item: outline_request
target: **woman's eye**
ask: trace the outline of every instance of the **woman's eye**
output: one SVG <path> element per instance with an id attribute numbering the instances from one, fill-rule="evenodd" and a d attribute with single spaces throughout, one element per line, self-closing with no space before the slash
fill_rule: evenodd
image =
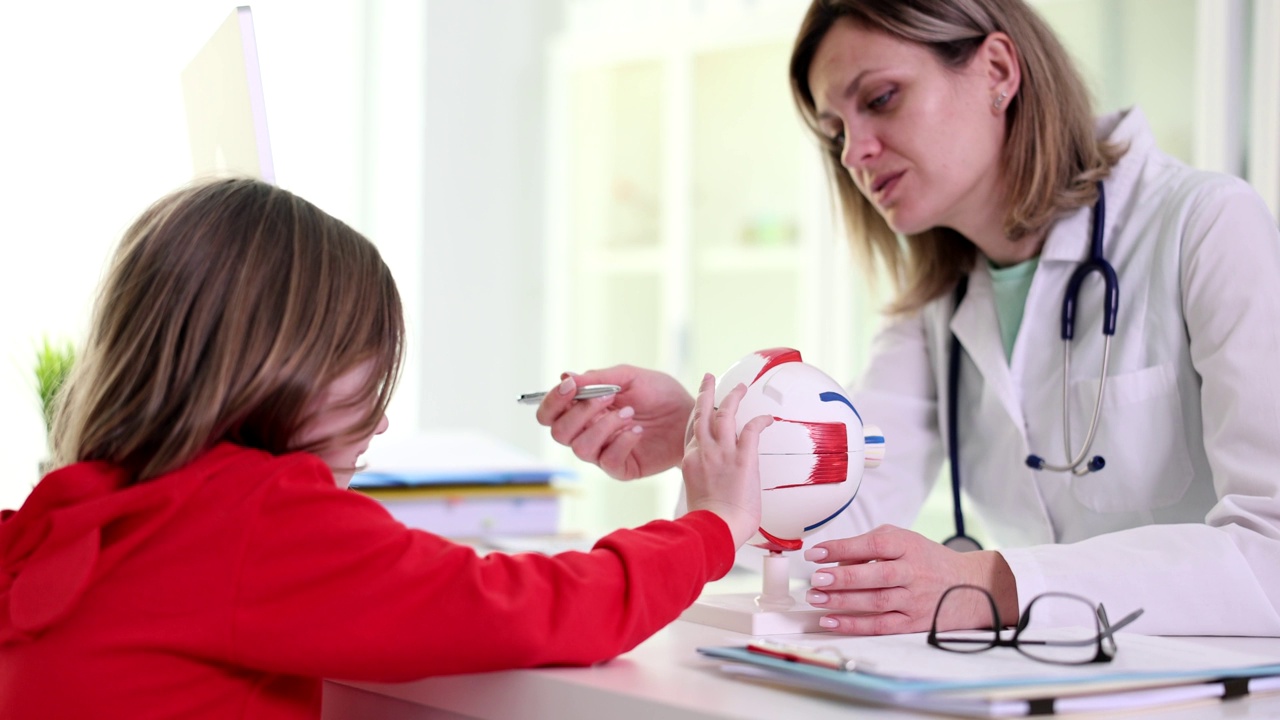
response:
<path id="1" fill-rule="evenodd" d="M 892 98 L 895 94 L 893 90 L 889 90 L 875 97 L 868 102 L 867 107 L 872 110 L 882 109 Z"/>
<path id="2" fill-rule="evenodd" d="M 837 132 L 829 137 L 828 141 L 831 147 L 836 150 L 843 150 L 845 143 L 845 134 L 842 132 Z"/>

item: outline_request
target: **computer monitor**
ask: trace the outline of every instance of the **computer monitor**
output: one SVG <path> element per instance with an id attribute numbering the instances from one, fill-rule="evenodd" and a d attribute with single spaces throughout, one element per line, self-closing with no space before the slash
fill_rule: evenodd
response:
<path id="1" fill-rule="evenodd" d="M 247 5 L 235 9 L 182 72 L 181 77 L 194 173 L 197 178 L 231 174 L 257 177 L 269 183 L 275 182 L 252 13 Z"/>

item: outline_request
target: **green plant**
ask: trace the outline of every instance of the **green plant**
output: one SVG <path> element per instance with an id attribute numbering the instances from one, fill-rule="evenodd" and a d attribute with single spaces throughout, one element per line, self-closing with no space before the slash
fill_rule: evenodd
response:
<path id="1" fill-rule="evenodd" d="M 42 412 L 47 434 L 52 432 L 53 415 L 58 395 L 63 384 L 71 370 L 75 359 L 75 346 L 67 340 L 57 344 L 46 337 L 37 349 L 35 366 L 36 388 L 40 399 Z"/>

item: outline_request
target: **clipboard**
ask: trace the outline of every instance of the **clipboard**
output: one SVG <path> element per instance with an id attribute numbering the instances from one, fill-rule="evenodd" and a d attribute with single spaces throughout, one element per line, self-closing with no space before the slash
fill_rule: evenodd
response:
<path id="1" fill-rule="evenodd" d="M 874 689 L 855 682 L 834 682 L 743 664 L 722 667 L 726 673 L 743 679 L 789 689 L 803 690 L 862 703 L 963 717 L 1002 718 L 1153 709 L 1203 701 L 1225 701 L 1249 695 L 1280 692 L 1280 676 L 1223 679 L 1135 689 L 1056 696 L 1049 694 L 1028 698 L 973 697 L 961 694 L 900 692 Z"/>
<path id="2" fill-rule="evenodd" d="M 726 661 L 721 670 L 738 678 L 785 688 L 811 691 L 865 703 L 970 717 L 1005 717 L 1141 709 L 1280 691 L 1280 659 L 1228 650 L 1204 655 L 1202 647 L 1176 639 L 1121 633 L 1121 653 L 1128 647 L 1131 656 L 1117 667 L 1048 665 L 1024 658 L 1006 647 L 960 657 L 927 646 L 922 634 L 870 638 L 828 637 L 782 637 L 753 642 L 761 646 L 698 647 L 702 655 Z"/>

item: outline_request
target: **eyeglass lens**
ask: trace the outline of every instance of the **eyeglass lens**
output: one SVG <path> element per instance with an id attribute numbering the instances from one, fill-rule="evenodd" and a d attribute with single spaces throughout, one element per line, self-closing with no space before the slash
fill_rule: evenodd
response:
<path id="1" fill-rule="evenodd" d="M 1098 621 L 1095 607 L 1083 598 L 1064 594 L 1048 593 L 1035 598 L 1024 611 L 1025 626 L 1017 636 L 1017 647 L 1023 653 L 1033 658 L 1053 663 L 1072 664 L 1092 662 L 1098 653 Z M 1053 618 L 1052 628 L 1044 621 Z"/>
<path id="2" fill-rule="evenodd" d="M 982 651 L 996 645 L 998 639 L 999 620 L 992 599 L 986 591 L 975 586 L 962 586 L 949 588 L 941 598 L 935 614 L 935 619 L 958 609 L 966 614 L 970 609 L 977 608 L 990 614 L 991 620 L 987 629 L 936 632 L 936 643 L 939 648 L 953 652 L 969 653 Z"/>
<path id="3" fill-rule="evenodd" d="M 1036 597 L 1024 611 L 1018 631 L 1008 630 L 1003 638 L 998 633 L 999 619 L 990 595 L 980 587 L 958 586 L 947 590 L 940 602 L 937 614 L 943 616 L 953 612 L 966 612 L 974 608 L 983 608 L 992 613 L 991 629 L 981 630 L 943 631 L 936 633 L 936 645 L 942 649 L 954 652 L 977 652 L 999 645 L 1015 645 L 1018 651 L 1034 659 L 1057 664 L 1080 664 L 1093 662 L 1098 653 L 1098 622 L 1095 608 L 1087 600 L 1073 595 L 1050 593 Z"/>

